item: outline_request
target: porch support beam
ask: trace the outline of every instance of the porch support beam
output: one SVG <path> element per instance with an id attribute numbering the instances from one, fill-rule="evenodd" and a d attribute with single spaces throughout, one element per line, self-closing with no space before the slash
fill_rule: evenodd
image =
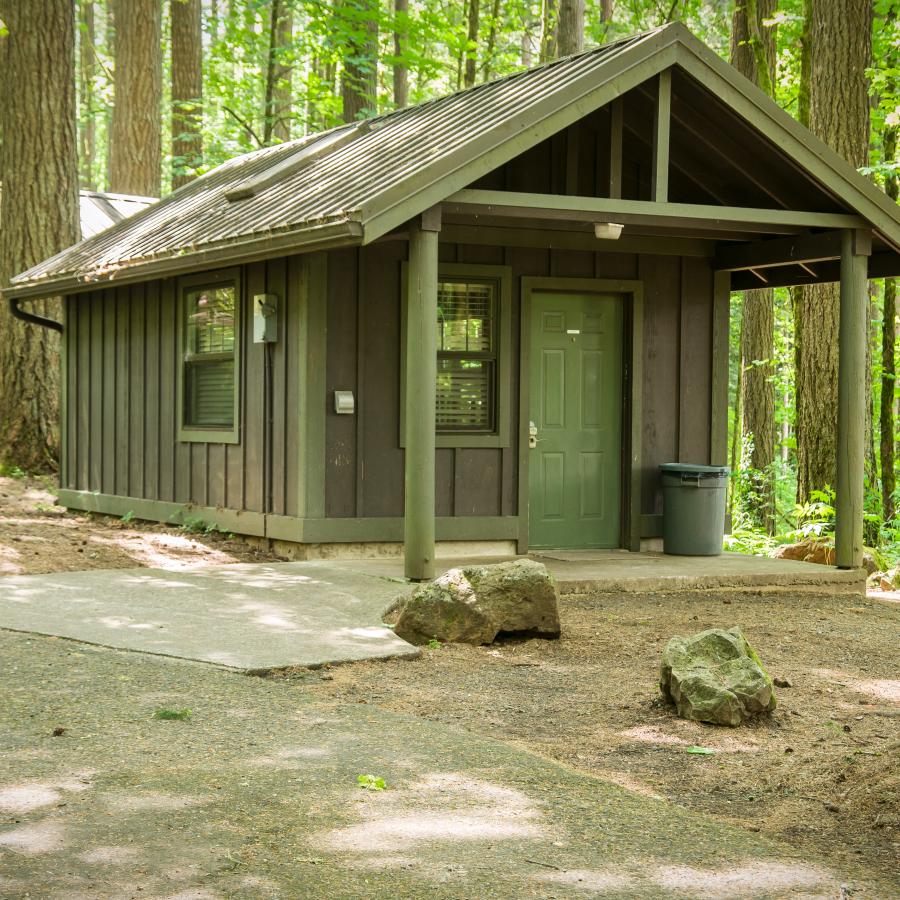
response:
<path id="1" fill-rule="evenodd" d="M 654 118 L 653 141 L 653 157 L 652 194 L 656 203 L 665 203 L 668 199 L 670 147 L 671 109 L 671 69 L 666 69 L 659 74 L 657 84 L 657 99 Z"/>
<path id="2" fill-rule="evenodd" d="M 414 581 L 431 580 L 435 573 L 435 449 L 436 413 L 438 240 L 440 228 L 440 208 L 433 208 L 409 225 L 408 301 L 406 336 L 405 437 L 404 576 Z"/>
<path id="3" fill-rule="evenodd" d="M 737 231 L 755 233 L 804 233 L 811 228 L 859 229 L 866 227 L 866 221 L 855 215 L 631 200 L 472 189 L 464 189 L 450 196 L 443 205 L 444 213 L 574 221 L 614 221 L 629 225 L 700 228 L 706 231 Z"/>
<path id="4" fill-rule="evenodd" d="M 843 235 L 841 259 L 840 287 L 837 458 L 835 525 L 836 564 L 840 568 L 857 568 L 863 564 L 863 517 L 866 396 L 865 391 L 867 296 L 867 258 L 871 251 L 870 233 L 848 230 Z"/>
<path id="5" fill-rule="evenodd" d="M 826 232 L 738 244 L 724 245 L 717 248 L 713 264 L 714 270 L 737 271 L 766 268 L 791 264 L 808 264 L 841 258 L 842 253 L 843 231 Z"/>

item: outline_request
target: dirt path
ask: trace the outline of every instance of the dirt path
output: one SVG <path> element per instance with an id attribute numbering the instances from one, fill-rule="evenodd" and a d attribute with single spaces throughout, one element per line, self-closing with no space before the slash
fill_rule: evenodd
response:
<path id="1" fill-rule="evenodd" d="M 73 514 L 55 505 L 55 496 L 47 479 L 0 477 L 0 575 L 25 574 L 140 567 L 183 569 L 235 562 L 266 562 L 278 558 L 224 534 L 197 532 L 145 522 L 127 522 L 114 517 L 86 514 Z"/>
<path id="2" fill-rule="evenodd" d="M 790 844 L 803 856 L 831 861 L 867 886 L 866 897 L 900 895 L 896 864 L 900 849 L 900 602 L 805 594 L 733 595 L 691 594 L 568 598 L 562 603 L 563 635 L 559 641 L 511 641 L 491 647 L 448 646 L 427 652 L 420 660 L 360 664 L 289 675 L 304 698 L 323 703 L 368 704 L 522 747 L 648 798 L 657 797 Z M 275 559 L 225 535 L 203 534 L 98 516 L 68 514 L 53 506 L 53 494 L 38 480 L 0 478 L 0 575 L 146 566 L 174 569 Z M 661 650 L 670 635 L 739 624 L 774 674 L 791 682 L 779 691 L 780 706 L 770 721 L 733 731 L 681 721 L 660 704 L 655 680 Z M 706 756 L 686 752 L 694 745 L 715 751 Z"/>
<path id="3" fill-rule="evenodd" d="M 676 594 L 641 597 L 611 596 L 565 599 L 562 612 L 564 630 L 560 641 L 512 641 L 493 647 L 443 646 L 412 662 L 352 665 L 333 669 L 318 690 L 335 699 L 371 703 L 517 744 L 650 797 L 660 797 L 791 844 L 805 852 L 840 861 L 847 870 L 894 879 L 900 846 L 900 677 L 898 670 L 899 606 L 872 600 L 782 594 L 733 596 Z M 656 680 L 661 649 L 670 635 L 739 623 L 774 675 L 787 679 L 792 687 L 778 689 L 779 707 L 771 720 L 733 731 L 679 720 L 660 702 Z M 708 756 L 686 752 L 695 745 L 716 751 Z"/>

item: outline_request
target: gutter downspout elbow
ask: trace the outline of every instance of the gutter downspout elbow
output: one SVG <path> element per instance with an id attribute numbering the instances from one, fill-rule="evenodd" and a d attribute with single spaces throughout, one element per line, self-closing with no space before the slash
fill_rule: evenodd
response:
<path id="1" fill-rule="evenodd" d="M 34 325 L 51 329 L 56 331 L 62 333 L 64 329 L 62 323 L 55 320 L 39 316 L 21 309 L 19 305 L 21 301 L 17 298 L 9 297 L 8 301 L 11 314 L 16 318 Z"/>

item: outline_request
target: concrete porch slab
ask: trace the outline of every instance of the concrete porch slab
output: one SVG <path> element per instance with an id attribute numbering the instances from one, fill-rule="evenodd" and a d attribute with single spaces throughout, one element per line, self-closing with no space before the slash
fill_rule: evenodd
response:
<path id="1" fill-rule="evenodd" d="M 0 628 L 67 638 L 104 646 L 199 661 L 249 672 L 296 666 L 314 667 L 329 663 L 419 655 L 419 651 L 398 637 L 380 621 L 383 609 L 409 586 L 376 573 L 336 570 L 329 563 L 298 563 L 222 565 L 195 571 L 169 571 L 153 569 L 105 570 L 29 576 L 10 576 L 0 579 Z"/>
<path id="2" fill-rule="evenodd" d="M 775 590 L 817 590 L 833 593 L 865 593 L 865 570 L 840 570 L 833 567 L 797 561 L 724 553 L 717 557 L 682 557 L 653 552 L 634 553 L 623 550 L 589 550 L 585 551 L 539 551 L 530 555 L 545 564 L 554 576 L 563 594 L 630 592 L 640 593 L 688 590 L 730 589 Z M 403 561 L 396 557 L 362 560 L 334 560 L 331 565 L 347 570 L 398 578 L 403 576 Z M 454 566 L 495 563 L 513 557 L 438 558 L 438 571 L 442 572 Z"/>

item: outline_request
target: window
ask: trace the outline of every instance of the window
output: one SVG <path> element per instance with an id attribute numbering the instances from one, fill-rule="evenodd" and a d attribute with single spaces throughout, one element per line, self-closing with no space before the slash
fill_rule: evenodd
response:
<path id="1" fill-rule="evenodd" d="M 438 282 L 438 346 L 436 404 L 436 427 L 439 432 L 494 432 L 496 425 L 496 383 L 497 349 L 496 329 L 497 283 L 491 281 L 457 280 Z"/>
<path id="2" fill-rule="evenodd" d="M 192 277 L 181 282 L 181 343 L 183 351 L 181 381 L 181 439 L 217 442 L 235 442 L 237 438 L 237 355 L 238 342 L 239 296 L 237 273 L 232 270 L 227 273 Z"/>
<path id="3" fill-rule="evenodd" d="M 441 447 L 507 447 L 510 442 L 511 271 L 506 266 L 459 263 L 440 263 L 438 285 L 436 411 L 436 446 Z M 400 446 L 405 444 L 405 295 L 401 344 Z M 404 292 L 408 289 L 406 268 L 404 263 Z"/>

